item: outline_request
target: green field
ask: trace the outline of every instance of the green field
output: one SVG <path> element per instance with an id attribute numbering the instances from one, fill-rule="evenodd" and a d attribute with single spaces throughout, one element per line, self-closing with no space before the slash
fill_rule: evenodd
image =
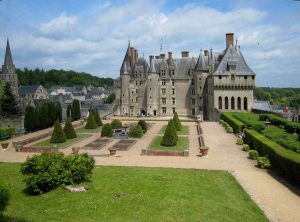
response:
<path id="1" fill-rule="evenodd" d="M 189 133 L 189 126 L 183 125 L 182 124 L 182 128 L 181 131 L 176 131 L 178 135 L 188 135 Z M 165 125 L 160 129 L 159 134 L 164 134 L 164 133 L 166 129 L 167 125 Z"/>
<path id="2" fill-rule="evenodd" d="M 161 221 L 237 221 L 250 222 L 257 221 L 261 222 L 268 221 L 264 215 L 230 173 L 221 171 L 185 169 L 148 168 L 126 167 L 97 167 L 93 173 L 92 182 L 87 184 L 89 191 L 79 193 L 70 193 L 61 188 L 39 196 L 30 196 L 23 193 L 24 185 L 20 171 L 20 164 L 0 164 L 0 177 L 5 179 L 12 185 L 10 202 L 4 216 L 10 221 L 56 221 Z"/>
<path id="3" fill-rule="evenodd" d="M 101 133 L 102 126 L 97 127 L 99 128 L 93 129 L 85 129 L 84 125 L 83 127 L 81 127 L 77 129 L 76 130 L 77 133 Z"/>
<path id="4" fill-rule="evenodd" d="M 164 136 L 156 136 L 152 141 L 148 148 L 148 149 L 155 150 L 162 150 L 179 151 L 188 150 L 189 141 L 188 137 L 180 137 L 179 135 L 178 140 L 176 146 L 164 146 L 160 145 L 161 141 L 163 137 Z"/>
<path id="5" fill-rule="evenodd" d="M 91 135 L 85 134 L 78 134 L 76 138 L 71 139 L 67 139 L 64 143 L 60 143 L 54 144 L 55 143 L 50 143 L 50 138 L 39 142 L 33 145 L 33 147 L 53 147 L 53 145 L 57 145 L 58 148 L 65 148 L 80 141 L 81 140 L 90 136 Z"/>

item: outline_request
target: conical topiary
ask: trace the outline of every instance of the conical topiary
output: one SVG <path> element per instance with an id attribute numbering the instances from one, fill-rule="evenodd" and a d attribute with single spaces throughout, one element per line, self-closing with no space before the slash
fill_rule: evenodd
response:
<path id="1" fill-rule="evenodd" d="M 112 129 L 111 124 L 107 123 L 105 124 L 104 124 L 101 130 L 101 137 L 112 137 Z"/>
<path id="2" fill-rule="evenodd" d="M 175 125 L 173 119 L 170 119 L 168 124 L 170 124 L 171 129 L 172 127 L 172 132 L 173 132 L 177 142 L 178 140 L 178 136 Z"/>
<path id="3" fill-rule="evenodd" d="M 69 139 L 76 138 L 77 136 L 77 135 L 72 124 L 72 123 L 69 118 L 68 118 L 65 124 L 64 128 L 64 132 L 67 139 Z"/>
<path id="4" fill-rule="evenodd" d="M 103 124 L 99 114 L 99 111 L 97 109 L 93 109 L 93 114 L 96 122 L 98 126 L 102 126 Z"/>
<path id="5" fill-rule="evenodd" d="M 59 120 L 57 120 L 54 125 L 54 129 L 50 140 L 51 143 L 62 143 L 66 141 L 66 137 L 64 132 L 60 124 Z"/>
<path id="6" fill-rule="evenodd" d="M 177 112 L 174 112 L 173 120 L 174 122 L 176 131 L 181 131 L 182 127 L 180 120 L 178 116 Z"/>
<path id="7" fill-rule="evenodd" d="M 161 145 L 166 146 L 175 146 L 177 142 L 177 135 L 174 125 L 173 120 L 171 119 L 168 124 L 165 131 L 164 135 L 161 142 Z"/>
<path id="8" fill-rule="evenodd" d="M 85 126 L 85 129 L 96 129 L 98 127 L 96 122 L 92 111 L 89 111 L 89 114 L 87 122 Z"/>
<path id="9" fill-rule="evenodd" d="M 146 133 L 148 128 L 147 125 L 146 121 L 144 120 L 139 120 L 138 122 L 138 126 L 139 124 L 142 128 L 144 132 L 145 133 Z"/>
<path id="10" fill-rule="evenodd" d="M 118 129 L 122 128 L 122 122 L 120 120 L 116 119 L 114 119 L 113 121 L 112 119 L 111 125 L 112 129 Z"/>

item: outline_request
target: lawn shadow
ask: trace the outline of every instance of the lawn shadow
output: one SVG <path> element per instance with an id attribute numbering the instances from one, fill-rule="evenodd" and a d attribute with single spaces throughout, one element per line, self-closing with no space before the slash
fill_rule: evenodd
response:
<path id="1" fill-rule="evenodd" d="M 22 218 L 18 218 L 10 216 L 4 214 L 0 214 L 0 221 L 3 222 L 26 222 L 28 221 Z"/>

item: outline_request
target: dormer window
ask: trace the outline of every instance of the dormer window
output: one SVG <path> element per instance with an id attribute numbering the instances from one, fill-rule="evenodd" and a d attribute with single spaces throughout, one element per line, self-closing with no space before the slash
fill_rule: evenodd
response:
<path id="1" fill-rule="evenodd" d="M 192 69 L 191 68 L 189 72 L 191 76 L 192 75 L 194 74 L 194 70 Z"/>
<path id="2" fill-rule="evenodd" d="M 236 61 L 234 60 L 229 60 L 228 62 L 227 60 L 227 65 L 229 73 L 230 72 L 232 72 L 236 70 Z"/>

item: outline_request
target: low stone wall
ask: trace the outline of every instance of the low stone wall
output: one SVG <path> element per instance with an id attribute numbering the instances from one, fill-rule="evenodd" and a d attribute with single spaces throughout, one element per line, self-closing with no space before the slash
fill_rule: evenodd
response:
<path id="1" fill-rule="evenodd" d="M 50 153 L 56 151 L 57 151 L 57 149 L 50 147 L 21 147 L 20 150 L 20 152 L 30 152 L 39 153 L 43 152 Z"/>
<path id="2" fill-rule="evenodd" d="M 189 152 L 188 150 L 182 151 L 173 151 L 157 150 L 143 149 L 142 151 L 142 155 L 157 156 L 189 156 Z"/>

